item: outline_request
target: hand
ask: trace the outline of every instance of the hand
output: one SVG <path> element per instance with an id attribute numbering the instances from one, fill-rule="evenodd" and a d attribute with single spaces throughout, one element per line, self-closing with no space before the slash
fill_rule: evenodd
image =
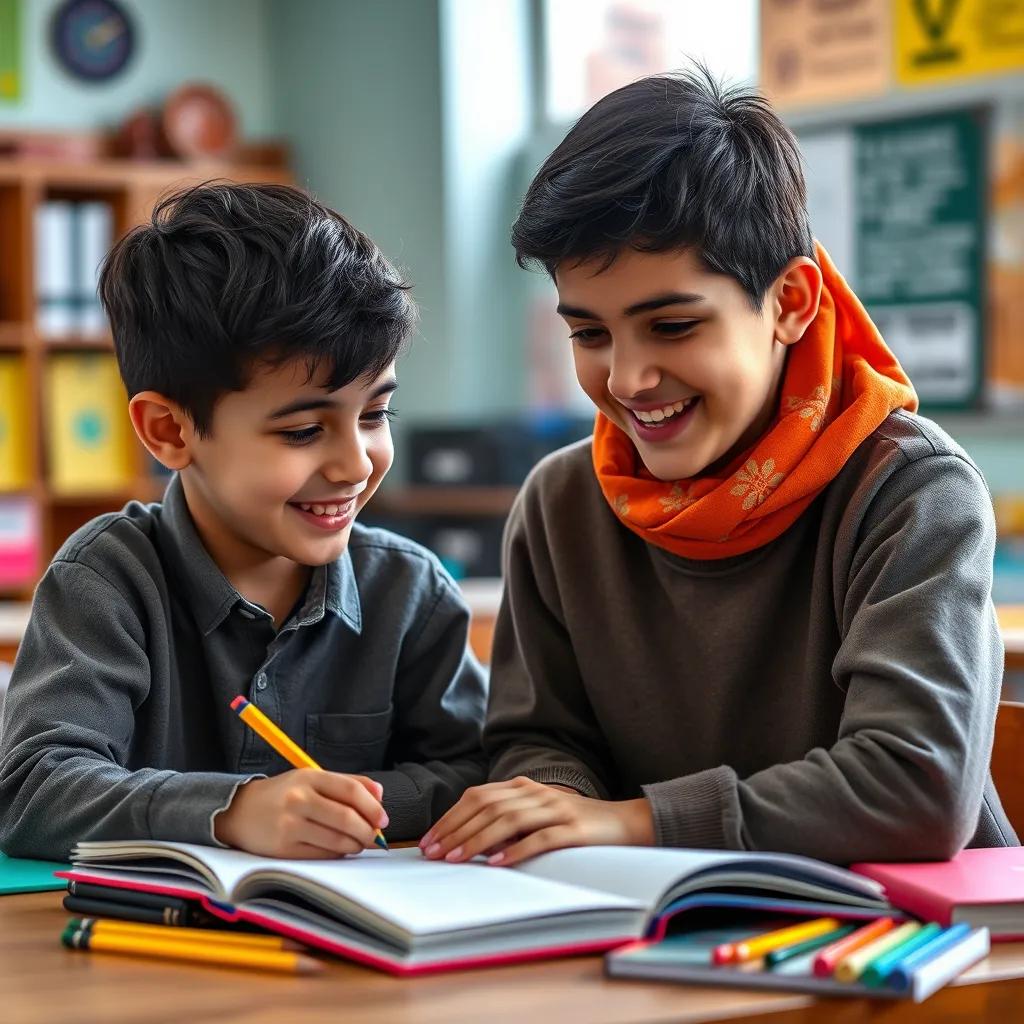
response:
<path id="1" fill-rule="evenodd" d="M 419 845 L 427 858 L 458 862 L 468 860 L 480 854 L 489 854 L 488 863 L 510 866 L 542 852 L 570 846 L 597 845 L 652 845 L 654 841 L 653 817 L 647 800 L 605 801 L 582 796 L 561 786 L 544 785 L 523 776 L 510 781 L 488 784 L 468 789 L 459 801 L 423 837 Z"/>
<path id="2" fill-rule="evenodd" d="M 302 767 L 265 779 L 254 779 L 238 787 L 228 807 L 214 818 L 214 835 L 220 842 L 252 853 L 270 857 L 324 859 L 354 853 L 373 847 L 375 830 L 388 825 L 388 818 L 380 802 L 384 787 L 369 778 Z"/>

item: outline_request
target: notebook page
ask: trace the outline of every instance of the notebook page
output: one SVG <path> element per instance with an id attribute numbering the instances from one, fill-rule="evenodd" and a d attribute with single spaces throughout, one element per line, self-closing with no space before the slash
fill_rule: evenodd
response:
<path id="1" fill-rule="evenodd" d="M 260 858 L 260 875 L 265 871 L 281 872 L 310 881 L 321 887 L 337 892 L 413 937 L 592 910 L 642 911 L 643 907 L 637 900 L 521 873 L 487 866 L 483 863 L 451 864 L 426 860 L 417 848 L 386 851 L 375 850 L 335 861 L 276 861 Z M 258 878 L 252 877 L 239 886 L 239 896 L 258 895 Z"/>
<path id="2" fill-rule="evenodd" d="M 862 894 L 867 899 L 881 899 L 881 886 L 864 883 L 866 879 L 834 866 L 791 855 L 782 854 L 634 847 L 581 847 L 555 851 L 539 856 L 512 870 L 551 880 L 571 880 L 578 885 L 640 901 L 650 910 L 655 910 L 661 897 L 680 881 L 697 873 L 713 869 L 735 876 L 749 876 L 761 869 L 770 877 L 779 877 L 779 868 L 787 868 L 807 881 L 827 884 L 831 882 Z"/>

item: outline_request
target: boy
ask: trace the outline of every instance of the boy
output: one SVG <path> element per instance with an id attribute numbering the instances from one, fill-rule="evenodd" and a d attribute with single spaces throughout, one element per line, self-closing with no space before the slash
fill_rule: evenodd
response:
<path id="1" fill-rule="evenodd" d="M 539 261 L 554 278 L 581 385 L 598 409 L 594 438 L 553 455 L 535 470 L 517 501 L 505 535 L 506 594 L 496 630 L 486 737 L 493 783 L 469 791 L 420 843 L 428 857 L 459 861 L 484 852 L 504 866 L 558 846 L 609 843 L 791 851 L 834 861 L 948 858 L 963 846 L 1016 844 L 987 772 L 1004 658 L 990 597 L 994 528 L 989 496 L 977 467 L 936 425 L 915 415 L 917 397 L 857 300 L 809 233 L 798 145 L 767 103 L 754 92 L 723 89 L 701 72 L 644 79 L 607 96 L 581 118 L 532 182 L 512 234 L 519 261 Z"/>
<path id="2" fill-rule="evenodd" d="M 393 364 L 416 319 L 406 287 L 373 243 L 339 216 L 296 189 L 281 186 L 212 184 L 186 190 L 159 203 L 151 223 L 132 232 L 109 253 L 100 282 L 135 431 L 152 456 L 175 473 L 161 505 L 133 502 L 80 528 L 61 548 L 37 589 L 30 623 L 17 657 L 0 732 L 0 847 L 10 855 L 62 859 L 77 840 L 145 837 L 234 846 L 266 856 L 328 858 L 370 847 L 379 826 L 394 839 L 414 839 L 484 773 L 479 734 L 485 699 L 482 672 L 466 648 L 468 614 L 455 586 L 434 557 L 409 541 L 353 523 L 392 464 L 389 402 L 397 386 Z M 238 720 L 228 704 L 240 692 L 262 709 L 328 770 L 294 770 Z"/>

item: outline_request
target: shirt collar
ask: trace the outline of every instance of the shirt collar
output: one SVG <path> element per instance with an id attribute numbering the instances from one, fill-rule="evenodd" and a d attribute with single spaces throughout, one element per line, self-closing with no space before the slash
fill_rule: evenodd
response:
<path id="1" fill-rule="evenodd" d="M 180 477 L 176 473 L 165 491 L 161 516 L 161 549 L 183 591 L 204 636 L 213 632 L 237 604 L 260 615 L 266 613 L 245 599 L 233 586 L 210 556 L 197 531 L 188 507 Z M 320 620 L 327 610 L 341 617 L 356 634 L 361 632 L 361 605 L 351 555 L 347 549 L 338 560 L 315 569 L 301 606 L 295 617 L 296 625 L 308 625 Z"/>

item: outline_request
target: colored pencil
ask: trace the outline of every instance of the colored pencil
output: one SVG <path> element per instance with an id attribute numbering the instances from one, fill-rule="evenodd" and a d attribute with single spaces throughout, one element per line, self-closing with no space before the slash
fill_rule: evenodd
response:
<path id="1" fill-rule="evenodd" d="M 896 922 L 891 918 L 881 918 L 859 928 L 844 938 L 824 948 L 817 956 L 814 963 L 814 974 L 819 977 L 826 977 L 832 974 L 837 963 L 853 952 L 873 941 L 893 928 Z"/>
<path id="2" fill-rule="evenodd" d="M 901 944 L 914 935 L 922 926 L 916 922 L 907 922 L 846 957 L 837 964 L 834 975 L 839 982 L 851 983 L 859 979 L 870 963 Z"/>
<path id="3" fill-rule="evenodd" d="M 774 950 L 820 936 L 825 933 L 832 932 L 840 925 L 835 918 L 819 918 L 744 939 L 738 942 L 723 944 L 715 949 L 712 959 L 712 963 L 742 963 L 760 958 Z"/>
<path id="4" fill-rule="evenodd" d="M 126 955 L 273 971 L 307 974 L 323 970 L 323 963 L 312 958 L 295 952 L 277 950 L 253 949 L 214 943 L 178 942 L 148 938 L 135 935 L 98 934 L 68 926 L 61 936 L 62 943 L 70 949 L 126 954 Z"/>
<path id="5" fill-rule="evenodd" d="M 278 753 L 294 767 L 301 768 L 305 767 L 322 770 L 321 766 L 289 737 L 257 707 L 249 702 L 244 696 L 240 695 L 231 701 L 230 707 L 238 714 L 240 719 L 262 738 Z M 375 833 L 375 844 L 385 850 L 389 848 L 382 831 L 378 828 Z"/>
<path id="6" fill-rule="evenodd" d="M 914 950 L 928 943 L 931 939 L 942 931 L 942 927 L 936 923 L 932 922 L 924 926 L 902 943 L 881 956 L 868 965 L 860 977 L 860 982 L 870 987 L 877 987 L 884 984 L 891 970 L 901 959 Z"/>
<path id="7" fill-rule="evenodd" d="M 95 934 L 135 935 L 176 942 L 210 943 L 257 949 L 294 950 L 303 948 L 290 940 L 277 936 L 218 929 L 202 929 L 161 925 L 155 925 L 87 917 L 82 919 L 72 918 L 69 923 L 69 927 Z"/>
<path id="8" fill-rule="evenodd" d="M 856 929 L 856 925 L 850 924 L 839 927 L 833 931 L 799 943 L 777 949 L 768 953 L 765 958 L 767 968 L 773 970 L 794 959 L 819 950 L 828 945 L 841 939 L 850 934 Z"/>
<path id="9" fill-rule="evenodd" d="M 945 929 L 922 946 L 908 953 L 892 968 L 886 980 L 888 986 L 899 991 L 907 991 L 912 983 L 914 973 L 926 964 L 947 950 L 964 941 L 971 932 L 971 925 L 962 922 Z"/>

